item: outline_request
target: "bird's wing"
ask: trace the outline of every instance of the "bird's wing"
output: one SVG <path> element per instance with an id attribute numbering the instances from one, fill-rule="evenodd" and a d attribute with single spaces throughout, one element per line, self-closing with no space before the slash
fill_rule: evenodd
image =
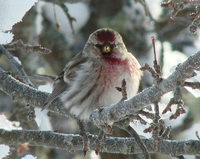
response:
<path id="1" fill-rule="evenodd" d="M 73 79 L 75 75 L 75 71 L 80 67 L 81 63 L 85 62 L 87 59 L 87 58 L 82 56 L 82 52 L 78 54 L 65 66 L 65 67 L 63 71 L 56 77 L 53 86 L 53 90 L 51 94 L 49 95 L 44 104 L 42 108 L 42 110 L 46 109 L 49 105 L 65 91 L 68 89 L 69 85 Z"/>
<path id="2" fill-rule="evenodd" d="M 56 77 L 55 76 L 45 75 L 37 75 L 39 74 L 35 75 L 29 76 L 29 78 L 34 85 L 34 87 L 38 88 L 40 85 L 50 84 L 52 87 Z"/>

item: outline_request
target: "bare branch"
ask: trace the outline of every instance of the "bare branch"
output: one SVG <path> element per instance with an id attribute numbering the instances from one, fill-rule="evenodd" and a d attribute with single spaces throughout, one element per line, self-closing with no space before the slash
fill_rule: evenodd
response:
<path id="1" fill-rule="evenodd" d="M 74 31 L 73 22 L 77 20 L 76 19 L 70 15 L 67 7 L 63 2 L 62 4 L 60 4 L 61 9 L 62 8 L 66 15 L 68 19 L 70 25 L 71 31 L 72 29 L 72 33 L 74 36 Z"/>
<path id="2" fill-rule="evenodd" d="M 175 3 L 170 0 L 171 1 L 166 2 L 162 2 L 161 6 L 165 8 L 172 8 L 173 10 L 170 18 L 173 20 L 175 19 L 178 12 L 184 8 L 187 3 L 188 5 L 188 1 L 186 0 L 183 2 L 179 3 Z"/>
<path id="3" fill-rule="evenodd" d="M 116 123 L 114 124 L 121 129 L 123 129 L 129 133 L 135 140 L 138 146 L 142 151 L 143 156 L 144 154 L 144 159 L 151 159 L 151 158 L 147 150 L 147 147 L 145 146 L 137 132 L 129 125 L 130 121 L 131 120 L 127 119 Z"/>
<path id="4" fill-rule="evenodd" d="M 100 128 L 105 127 L 103 128 L 111 132 L 112 124 L 123 119 L 128 115 L 135 114 L 142 109 L 160 99 L 160 97 L 169 92 L 175 90 L 177 82 L 184 83 L 183 81 L 192 75 L 195 69 L 198 69 L 200 66 L 200 52 L 199 52 L 188 58 L 183 64 L 179 65 L 173 74 L 166 79 L 162 80 L 161 82 L 154 85 L 146 89 L 129 100 L 120 102 L 116 104 L 109 107 L 102 108 L 99 113 L 99 110 L 95 110 L 90 117 L 90 120 L 94 123 Z M 36 107 L 41 107 L 46 99 L 48 94 L 43 92 L 38 91 L 35 89 L 21 83 L 21 82 L 17 81 L 1 69 L 0 70 L 0 89 L 9 95 L 13 98 L 17 100 L 23 101 L 32 105 Z M 59 113 L 59 114 L 67 116 L 68 114 L 67 110 L 62 106 L 61 101 L 58 99 L 52 103 L 48 109 L 53 112 Z"/>
<path id="5" fill-rule="evenodd" d="M 1 90 L 7 94 L 14 100 L 18 100 L 21 102 L 28 103 L 33 106 L 36 107 L 42 108 L 43 105 L 45 101 L 49 94 L 49 93 L 42 92 L 21 82 L 12 77 L 11 75 L 4 71 L 0 68 L 0 81 L 1 79 L 0 86 L 0 90 Z M 60 114 L 60 115 L 69 116 L 68 112 L 62 105 L 62 101 L 61 103 L 60 99 L 57 99 L 51 104 L 49 109 L 53 112 Z"/>
<path id="6" fill-rule="evenodd" d="M 0 144 L 13 145 L 27 143 L 31 146 L 41 146 L 65 150 L 70 152 L 80 150 L 82 150 L 83 144 L 82 139 L 79 135 L 69 134 L 64 134 L 56 133 L 49 131 L 26 130 L 16 130 L 8 131 L 0 129 Z M 153 150 L 153 139 L 141 139 L 146 146 L 149 153 L 156 153 L 170 155 L 174 156 L 185 155 L 200 155 L 199 146 L 200 148 L 200 141 L 198 140 L 177 141 L 173 140 L 171 141 L 167 140 L 163 140 L 158 143 L 158 150 L 156 151 Z M 138 146 L 133 138 L 108 137 L 103 140 L 101 152 L 113 153 L 130 154 L 141 154 L 142 152 Z M 97 136 L 92 135 L 89 139 L 90 141 L 90 150 L 94 150 L 96 146 L 96 142 Z"/>
<path id="7" fill-rule="evenodd" d="M 184 86 L 189 87 L 191 87 L 193 89 L 200 89 L 200 82 L 186 82 L 185 81 Z"/>
<path id="8" fill-rule="evenodd" d="M 148 105 L 153 103 L 159 100 L 161 96 L 162 96 L 167 93 L 174 90 L 177 83 L 178 82 L 182 83 L 184 81 L 192 75 L 194 71 L 200 67 L 200 52 L 199 52 L 188 58 L 185 62 L 178 66 L 174 73 L 166 79 L 165 79 L 158 83 L 144 90 L 140 93 L 138 94 L 134 97 L 129 100 L 123 102 L 123 101 L 109 107 L 105 107 L 104 110 L 103 108 L 100 115 L 96 109 L 92 114 L 91 113 L 90 120 L 94 123 L 99 127 L 103 127 L 101 126 L 106 124 L 105 123 L 108 125 L 112 125 L 113 123 L 122 119 L 126 116 L 131 114 L 135 114 L 139 111 L 144 108 Z"/>
<path id="9" fill-rule="evenodd" d="M 20 64 L 21 63 L 17 61 L 12 55 L 13 54 L 10 54 L 1 44 L 0 47 L 0 52 L 9 60 L 12 65 L 14 65 L 14 67 L 17 71 L 20 76 L 20 78 L 22 78 L 24 83 L 25 83 L 30 86 L 33 86 L 32 82 L 31 82 L 23 68 L 24 67 Z"/>
<path id="10" fill-rule="evenodd" d="M 170 120 L 173 119 L 175 119 L 181 115 L 179 114 L 183 114 L 186 113 L 185 109 L 183 107 L 184 102 L 183 102 L 181 93 L 180 89 L 180 85 L 181 84 L 177 83 L 176 88 L 174 93 L 174 97 L 170 99 L 170 100 L 166 108 L 163 110 L 162 114 L 164 114 L 168 111 L 171 111 L 171 107 L 174 103 L 175 104 L 177 105 L 177 109 L 174 115 L 173 113 L 170 118 Z"/>
<path id="11" fill-rule="evenodd" d="M 191 25 L 189 27 L 190 33 L 194 33 L 192 34 L 196 33 L 196 32 L 198 29 L 198 27 L 200 23 L 200 7 L 198 4 L 196 7 L 196 13 L 192 13 L 189 15 L 195 19 L 193 20 Z"/>
<path id="12" fill-rule="evenodd" d="M 31 45 L 25 44 L 21 41 L 23 40 L 18 40 L 14 42 L 9 44 L 4 45 L 5 49 L 15 51 L 21 49 L 28 52 L 38 52 L 43 54 L 47 54 L 51 53 L 51 50 L 48 49 L 43 47 L 40 45 Z"/>

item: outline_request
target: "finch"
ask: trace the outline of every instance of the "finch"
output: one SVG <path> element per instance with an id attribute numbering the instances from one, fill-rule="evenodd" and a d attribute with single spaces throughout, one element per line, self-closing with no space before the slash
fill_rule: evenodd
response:
<path id="1" fill-rule="evenodd" d="M 136 58 L 130 53 L 128 52 L 120 34 L 112 29 L 107 28 L 103 28 L 97 30 L 90 35 L 87 42 L 84 47 L 82 51 L 73 58 L 70 62 L 66 64 L 64 70 L 56 78 L 53 85 L 53 90 L 46 100 L 42 110 L 48 107 L 56 98 L 60 97 L 63 103 L 64 107 L 68 110 L 70 114 L 75 115 L 79 120 L 87 121 L 89 117 L 93 110 L 103 107 L 109 106 L 118 102 L 122 99 L 122 93 L 115 88 L 121 86 L 123 78 L 126 82 L 126 90 L 128 99 L 132 97 L 137 93 L 142 73 L 141 74 L 140 65 Z"/>

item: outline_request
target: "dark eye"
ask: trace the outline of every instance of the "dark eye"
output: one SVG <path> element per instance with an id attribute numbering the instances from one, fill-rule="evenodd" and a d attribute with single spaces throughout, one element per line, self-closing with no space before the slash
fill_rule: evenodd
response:
<path id="1" fill-rule="evenodd" d="M 114 44 L 111 46 L 116 47 L 116 45 Z"/>
<path id="2" fill-rule="evenodd" d="M 94 46 L 98 48 L 101 49 L 102 45 L 98 44 L 97 44 Z"/>

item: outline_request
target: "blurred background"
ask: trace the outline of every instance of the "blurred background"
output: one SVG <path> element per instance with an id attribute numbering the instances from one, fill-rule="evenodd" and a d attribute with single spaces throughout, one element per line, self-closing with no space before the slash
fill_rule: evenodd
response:
<path id="1" fill-rule="evenodd" d="M 200 46 L 199 41 L 199 31 L 195 34 L 191 34 L 188 28 L 193 19 L 189 17 L 190 13 L 195 12 L 195 5 L 188 5 L 186 8 L 179 12 L 175 20 L 170 20 L 172 10 L 161 7 L 161 0 L 145 0 L 119 0 L 115 1 L 107 0 L 103 0 L 68 1 L 63 5 L 59 4 L 59 0 L 44 0 L 38 2 L 27 12 L 22 21 L 13 26 L 12 31 L 14 35 L 14 41 L 21 39 L 24 43 L 32 45 L 39 44 L 51 50 L 52 54 L 44 54 L 27 52 L 20 50 L 10 52 L 21 61 L 24 68 L 28 75 L 44 74 L 56 76 L 61 72 L 67 62 L 78 53 L 82 50 L 90 34 L 97 29 L 106 27 L 111 28 L 119 32 L 122 36 L 127 49 L 138 59 L 141 65 L 147 63 L 152 66 L 153 64 L 153 52 L 151 40 L 151 36 L 154 36 L 156 40 L 156 49 L 158 61 L 162 68 L 164 78 L 168 77 L 176 66 L 187 59 L 191 55 L 199 51 Z M 19 121 L 22 128 L 26 129 L 55 130 L 61 133 L 74 134 L 80 133 L 76 122 L 72 119 L 68 118 L 51 113 L 45 116 L 43 122 L 39 125 L 34 121 L 28 121 L 26 117 L 28 108 L 24 103 L 12 101 L 4 92 L 0 92 L 0 112 L 6 116 L 10 121 Z M 195 134 L 195 130 L 200 132 L 199 99 L 185 89 L 182 89 L 183 96 L 187 113 L 175 120 L 169 121 L 166 117 L 165 122 L 166 126 L 172 126 L 172 131 L 170 135 L 170 139 L 196 139 Z M 18 159 L 27 154 L 31 154 L 35 156 L 39 159 L 80 159 L 84 158 L 81 151 L 71 153 L 61 150 L 51 149 L 44 147 L 32 147 L 19 153 L 18 146 L 11 146 L 11 154 L 5 158 L 12 159 Z M 129 155 L 101 153 L 98 157 L 93 152 L 89 152 L 84 159 L 106 159 L 110 158 L 121 159 L 142 159 L 143 155 Z M 141 82 L 140 91 L 152 85 L 154 81 L 149 72 L 145 72 Z M 17 73 L 5 57 L 1 56 L 0 61 L 0 67 L 7 71 L 12 71 L 14 77 Z M 85 128 L 92 134 L 98 134 L 98 130 L 92 123 L 88 123 Z M 129 137 L 127 133 L 114 127 L 114 136 Z M 133 126 L 140 134 L 145 128 L 133 120 Z M 168 93 L 160 102 L 166 105 L 174 93 Z M 152 159 L 169 159 L 169 156 L 159 155 L 152 155 Z M 150 137 L 152 134 L 141 134 L 146 137 Z M 195 157 L 185 156 L 189 159 Z"/>

